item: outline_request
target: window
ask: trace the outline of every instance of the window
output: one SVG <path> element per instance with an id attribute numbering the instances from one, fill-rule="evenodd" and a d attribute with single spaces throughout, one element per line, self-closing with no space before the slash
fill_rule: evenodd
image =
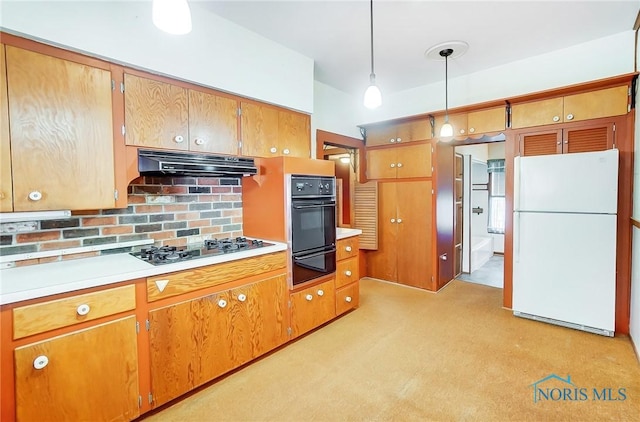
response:
<path id="1" fill-rule="evenodd" d="M 505 159 L 487 160 L 489 179 L 489 196 L 488 233 L 504 234 L 505 230 L 505 217 L 506 211 L 505 188 Z"/>

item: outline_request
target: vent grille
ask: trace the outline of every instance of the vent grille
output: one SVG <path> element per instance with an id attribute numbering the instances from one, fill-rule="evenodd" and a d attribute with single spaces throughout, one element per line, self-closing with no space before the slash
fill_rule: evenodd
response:
<path id="1" fill-rule="evenodd" d="M 363 231 L 362 232 L 359 245 L 360 249 L 373 250 L 378 250 L 378 233 L 377 229 L 378 213 L 378 182 L 369 182 L 364 184 L 356 183 L 354 190 L 354 227 Z"/>
<path id="2" fill-rule="evenodd" d="M 566 144 L 566 152 L 570 153 L 574 153 L 596 151 L 603 151 L 608 149 L 608 128 L 605 126 L 601 127 L 581 130 L 575 130 L 568 132 L 567 136 L 568 144 Z"/>
<path id="3" fill-rule="evenodd" d="M 523 156 L 550 155 L 559 153 L 558 148 L 558 136 L 556 132 L 541 134 L 523 136 L 520 142 L 520 155 Z"/>

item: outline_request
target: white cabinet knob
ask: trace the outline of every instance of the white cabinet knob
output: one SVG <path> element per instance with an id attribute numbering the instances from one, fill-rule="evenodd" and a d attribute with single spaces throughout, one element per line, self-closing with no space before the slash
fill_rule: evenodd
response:
<path id="1" fill-rule="evenodd" d="M 317 292 L 317 295 L 321 297 L 324 295 L 324 291 L 321 289 L 320 288 Z"/>
<path id="2" fill-rule="evenodd" d="M 285 155 L 289 155 L 290 154 L 290 150 L 285 148 L 283 151 L 284 156 Z"/>
<path id="3" fill-rule="evenodd" d="M 552 122 L 558 122 L 560 120 L 559 116 L 553 116 L 552 120 L 554 121 Z"/>
<path id="4" fill-rule="evenodd" d="M 402 221 L 401 217 L 400 219 L 399 217 L 397 220 L 397 223 L 401 223 Z"/>
<path id="5" fill-rule="evenodd" d="M 42 199 L 42 193 L 38 191 L 31 191 L 28 196 L 30 200 L 34 201 L 38 201 Z"/>
<path id="6" fill-rule="evenodd" d="M 239 294 L 237 297 L 238 301 L 243 302 L 245 302 L 247 298 L 245 294 Z"/>
<path id="7" fill-rule="evenodd" d="M 395 138 L 391 138 L 390 141 L 390 143 L 395 143 L 396 142 Z"/>
<path id="8" fill-rule="evenodd" d="M 227 305 L 227 301 L 223 299 L 220 299 L 218 302 L 218 306 L 221 308 L 225 308 Z"/>
<path id="9" fill-rule="evenodd" d="M 47 356 L 43 355 L 36 357 L 33 363 L 34 368 L 38 370 L 42 369 L 47 366 L 49 361 Z"/>
<path id="10" fill-rule="evenodd" d="M 275 153 L 277 152 L 277 148 L 275 147 L 271 147 L 270 150 L 271 153 Z"/>
<path id="11" fill-rule="evenodd" d="M 184 141 L 184 137 L 180 135 L 176 135 L 173 139 L 175 143 L 182 143 Z"/>
<path id="12" fill-rule="evenodd" d="M 352 247 L 350 246 L 346 246 L 345 249 L 347 252 L 351 252 L 352 251 Z"/>
<path id="13" fill-rule="evenodd" d="M 390 166 L 391 168 L 395 168 L 395 163 L 391 163 Z"/>
<path id="14" fill-rule="evenodd" d="M 469 132 L 472 133 L 476 132 L 475 131 L 475 128 L 471 127 L 470 129 L 469 127 Z"/>
<path id="15" fill-rule="evenodd" d="M 459 132 L 460 134 L 464 134 L 465 132 L 465 130 L 464 129 L 460 129 Z"/>
<path id="16" fill-rule="evenodd" d="M 396 137 L 396 142 L 399 143 L 403 140 L 399 137 L 397 139 Z"/>
<path id="17" fill-rule="evenodd" d="M 574 116 L 573 114 L 568 114 L 566 117 L 567 120 L 573 120 Z"/>
<path id="18" fill-rule="evenodd" d="M 195 144 L 200 146 L 205 144 L 205 140 L 201 138 L 196 138 L 194 142 L 195 142 Z"/>
<path id="19" fill-rule="evenodd" d="M 398 163 L 397 166 L 399 168 L 400 168 L 404 165 L 402 163 Z"/>
<path id="20" fill-rule="evenodd" d="M 311 301 L 313 298 L 314 297 L 310 294 L 307 294 L 305 297 L 305 298 L 307 301 Z"/>
<path id="21" fill-rule="evenodd" d="M 345 271 L 345 275 L 349 277 L 353 274 L 352 273 L 350 270 L 346 270 L 348 271 Z"/>
<path id="22" fill-rule="evenodd" d="M 395 223 L 397 221 L 393 218 L 391 219 L 390 220 L 391 223 Z"/>
<path id="23" fill-rule="evenodd" d="M 77 314 L 81 316 L 83 316 L 87 315 L 90 311 L 90 306 L 87 304 L 82 304 L 77 307 Z"/>
<path id="24" fill-rule="evenodd" d="M 350 296 L 346 296 L 345 299 L 346 302 L 348 303 L 352 302 L 352 298 Z"/>

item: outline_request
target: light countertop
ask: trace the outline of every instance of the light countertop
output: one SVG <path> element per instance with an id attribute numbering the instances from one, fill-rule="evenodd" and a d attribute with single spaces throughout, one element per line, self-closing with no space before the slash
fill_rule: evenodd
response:
<path id="1" fill-rule="evenodd" d="M 358 235 L 362 235 L 362 230 L 359 229 L 347 228 L 338 227 L 337 230 L 336 235 L 337 239 L 341 239 Z"/>
<path id="2" fill-rule="evenodd" d="M 202 258 L 175 263 L 155 266 L 127 253 L 108 255 L 5 269 L 0 270 L 0 305 L 93 287 L 105 285 L 204 266 L 217 264 L 287 250 L 287 244 L 273 241 L 274 245 L 235 253 Z"/>

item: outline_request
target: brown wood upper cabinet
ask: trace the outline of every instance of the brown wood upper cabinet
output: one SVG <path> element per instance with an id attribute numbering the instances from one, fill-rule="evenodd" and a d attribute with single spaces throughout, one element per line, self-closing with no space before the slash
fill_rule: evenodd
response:
<path id="1" fill-rule="evenodd" d="M 2 142 L 2 211 L 71 210 L 115 208 L 116 194 L 115 179 L 112 92 L 112 76 L 107 66 L 99 68 L 7 45 L 5 49 L 6 58 L 6 96 L 2 85 L 2 127 L 0 134 Z M 9 205 L 13 188 L 13 207 Z M 8 155 L 7 144 L 10 144 L 10 165 Z M 12 178 L 5 175 L 7 171 L 12 171 Z M 6 109 L 7 105 L 9 110 L 8 125 Z"/>
<path id="2" fill-rule="evenodd" d="M 431 125 L 428 119 L 423 119 L 405 122 L 372 126 L 366 128 L 366 146 L 372 146 L 387 145 L 418 141 L 428 140 L 432 139 L 432 130 Z"/>
<path id="3" fill-rule="evenodd" d="M 238 100 L 202 91 L 185 88 L 156 80 L 125 73 L 125 112 L 126 144 L 166 149 L 227 154 L 238 154 L 237 132 L 237 118 Z"/>
<path id="4" fill-rule="evenodd" d="M 453 114 L 449 115 L 449 123 L 453 126 L 454 132 L 454 137 L 470 136 L 487 133 L 503 131 L 506 127 L 506 108 L 503 106 L 465 113 Z M 445 119 L 445 115 L 436 116 L 435 132 L 437 137 Z"/>
<path id="5" fill-rule="evenodd" d="M 628 104 L 629 90 L 627 85 L 623 85 L 605 89 L 583 93 L 512 105 L 512 127 L 513 129 L 587 120 L 628 114 Z"/>
<path id="6" fill-rule="evenodd" d="M 425 143 L 423 144 L 381 149 L 367 149 L 367 179 L 392 179 L 399 178 L 430 177 L 432 173 L 431 152 L 431 144 Z"/>
<path id="7" fill-rule="evenodd" d="M 599 123 L 590 123 L 586 122 L 570 127 L 534 131 L 519 134 L 518 141 L 519 155 L 523 156 L 544 155 L 581 152 L 600 151 L 613 148 L 615 141 L 615 124 L 611 122 Z"/>
<path id="8" fill-rule="evenodd" d="M 5 49 L 4 44 L 0 44 L 0 212 L 9 212 L 13 211 L 12 177 L 11 162 L 10 139 L 9 122 L 9 114 L 7 92 Z"/>
<path id="9" fill-rule="evenodd" d="M 306 158 L 310 158 L 310 119 L 308 115 L 267 105 L 250 102 L 241 102 L 241 111 L 242 155 L 246 156 L 261 157 L 290 156 Z"/>

